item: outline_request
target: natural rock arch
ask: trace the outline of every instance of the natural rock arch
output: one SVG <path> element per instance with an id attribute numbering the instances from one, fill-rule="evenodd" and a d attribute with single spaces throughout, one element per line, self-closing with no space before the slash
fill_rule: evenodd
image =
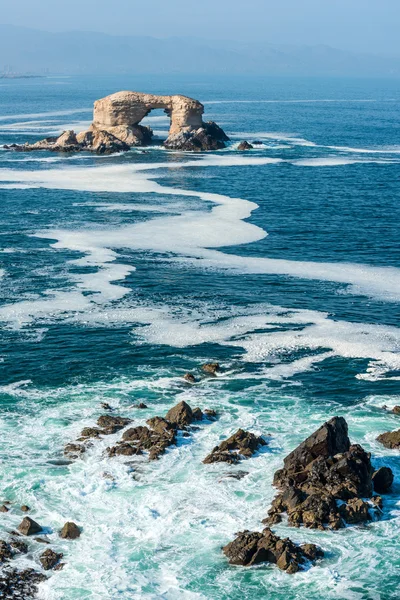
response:
<path id="1" fill-rule="evenodd" d="M 94 105 L 93 123 L 88 130 L 77 134 L 72 131 L 65 132 L 57 138 L 48 138 L 32 144 L 14 145 L 16 150 L 45 150 L 74 152 L 85 150 L 101 153 L 109 153 L 127 150 L 133 146 L 145 146 L 151 143 L 153 133 L 151 129 L 140 124 L 143 119 L 154 109 L 163 109 L 170 117 L 170 128 L 168 138 L 163 142 L 166 148 L 191 151 L 216 150 L 223 148 L 229 139 L 224 132 L 215 122 L 203 122 L 204 106 L 197 100 L 181 95 L 164 96 L 128 91 L 120 91 L 96 101 Z"/>

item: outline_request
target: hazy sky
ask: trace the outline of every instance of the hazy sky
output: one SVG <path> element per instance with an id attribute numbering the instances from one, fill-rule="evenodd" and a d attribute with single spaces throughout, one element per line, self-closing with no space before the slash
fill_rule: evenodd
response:
<path id="1" fill-rule="evenodd" d="M 268 41 L 273 43 L 326 44 L 345 49 L 400 54 L 400 0 L 63 0 L 0 0 L 0 23 L 20 25 L 52 31 L 81 30 L 100 31 L 113 34 L 146 35 L 157 37 L 182 36 L 192 36 L 205 39 L 237 39 L 243 41 Z"/>

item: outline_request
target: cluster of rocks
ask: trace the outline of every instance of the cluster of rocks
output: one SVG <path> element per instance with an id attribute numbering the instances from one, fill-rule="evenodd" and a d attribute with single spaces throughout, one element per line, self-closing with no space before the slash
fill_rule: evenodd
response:
<path id="1" fill-rule="evenodd" d="M 200 408 L 192 409 L 186 402 L 182 401 L 174 407 L 170 409 L 164 417 L 156 416 L 151 418 L 146 421 L 147 426 L 138 426 L 127 429 L 123 434 L 122 439 L 114 446 L 106 449 L 110 457 L 115 456 L 122 455 L 126 456 L 148 454 L 149 460 L 156 460 L 164 453 L 168 447 L 176 444 L 178 431 L 182 431 L 184 436 L 190 435 L 186 429 L 196 421 L 201 421 L 204 415 Z M 210 416 L 211 411 L 207 411 L 205 416 Z"/>
<path id="2" fill-rule="evenodd" d="M 274 500 L 265 522 L 270 525 L 281 521 L 283 512 L 287 514 L 289 525 L 321 529 L 339 529 L 348 524 L 362 523 L 371 519 L 370 510 L 381 508 L 382 500 L 379 496 L 373 495 L 373 491 L 384 493 L 388 491 L 393 481 L 393 475 L 389 467 L 383 467 L 375 471 L 371 464 L 370 455 L 360 445 L 351 445 L 348 435 L 347 423 L 343 417 L 335 417 L 323 425 L 284 459 L 284 468 L 277 471 L 274 477 L 274 485 L 281 491 Z"/>
<path id="3" fill-rule="evenodd" d="M 26 143 L 22 145 L 14 144 L 3 147 L 19 151 L 45 150 L 57 152 L 75 152 L 88 151 L 100 154 L 109 154 L 128 150 L 132 147 L 146 146 L 152 143 L 153 132 L 150 128 L 140 125 L 140 121 L 154 109 L 162 108 L 171 119 L 169 135 L 163 144 L 167 149 L 190 151 L 202 151 L 223 149 L 229 138 L 215 122 L 203 122 L 204 106 L 196 100 L 182 95 L 159 96 L 134 92 L 122 91 L 103 98 L 95 102 L 93 123 L 88 130 L 77 134 L 70 129 L 57 137 L 46 138 L 33 144 Z"/>
<path id="4" fill-rule="evenodd" d="M 210 377 L 217 377 L 217 375 L 221 370 L 220 364 L 216 362 L 214 363 L 206 363 L 201 366 L 201 370 L 205 376 Z M 199 381 L 194 374 L 188 371 L 184 376 L 185 381 L 189 383 L 196 383 Z"/>
<path id="5" fill-rule="evenodd" d="M 293 574 L 304 568 L 308 561 L 314 562 L 319 558 L 323 557 L 323 551 L 314 544 L 307 544 L 299 545 L 295 544 L 288 538 L 282 539 L 273 533 L 269 528 L 265 528 L 262 532 L 254 532 L 246 531 L 238 533 L 236 539 L 223 547 L 223 552 L 229 558 L 229 563 L 234 565 L 249 566 L 267 562 L 277 565 L 280 569 L 285 571 L 289 574 Z"/>
<path id="6" fill-rule="evenodd" d="M 99 417 L 97 421 L 97 427 L 86 427 L 82 430 L 77 442 L 68 443 L 64 448 L 64 453 L 67 457 L 75 459 L 83 455 L 85 452 L 92 439 L 114 434 L 121 430 L 131 423 L 131 419 L 107 414 Z"/>
<path id="7" fill-rule="evenodd" d="M 212 451 L 203 461 L 203 463 L 208 464 L 219 462 L 226 462 L 230 464 L 236 464 L 243 458 L 249 458 L 261 447 L 266 445 L 267 443 L 263 438 L 243 429 L 239 429 L 238 431 L 215 447 Z"/>
<path id="8" fill-rule="evenodd" d="M 18 570 L 9 566 L 10 561 L 20 556 L 29 552 L 29 546 L 20 536 L 32 537 L 42 532 L 43 528 L 35 521 L 29 517 L 25 517 L 16 530 L 11 532 L 9 541 L 0 540 L 0 563 L 3 567 L 0 577 L 0 598 L 12 600 L 34 598 L 38 590 L 38 584 L 46 579 L 45 575 L 33 569 Z M 60 570 L 65 566 L 61 561 L 64 554 L 56 552 L 49 547 L 38 557 L 44 571 L 55 570 Z M 80 536 L 81 532 L 78 526 L 72 522 L 68 522 L 63 527 L 59 534 L 61 538 L 71 540 L 76 539 Z M 44 544 L 49 544 L 48 539 L 37 537 L 33 537 L 36 542 Z"/>
<path id="9" fill-rule="evenodd" d="M 283 514 L 287 514 L 288 524 L 297 527 L 303 526 L 322 530 L 329 528 L 335 530 L 347 525 L 363 523 L 371 520 L 371 511 L 380 512 L 383 503 L 380 495 L 389 491 L 393 482 L 393 474 L 390 468 L 384 466 L 376 470 L 372 466 L 369 454 L 359 445 L 351 444 L 348 435 L 348 425 L 343 417 L 334 417 L 323 425 L 303 442 L 284 459 L 284 467 L 275 473 L 274 484 L 280 491 L 273 501 L 272 506 L 264 523 L 270 525 L 280 523 Z M 262 562 L 270 562 L 289 573 L 294 573 L 304 566 L 307 560 L 314 561 L 322 555 L 322 551 L 312 545 L 297 546 L 288 539 L 280 540 L 268 527 L 261 532 L 240 532 L 235 540 L 223 548 L 231 563 L 249 566 Z"/>

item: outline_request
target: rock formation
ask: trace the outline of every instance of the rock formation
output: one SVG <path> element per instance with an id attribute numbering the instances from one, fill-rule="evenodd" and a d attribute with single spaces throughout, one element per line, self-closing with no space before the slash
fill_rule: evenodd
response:
<path id="1" fill-rule="evenodd" d="M 383 444 L 386 448 L 391 449 L 400 449 L 400 430 L 394 430 L 396 431 L 386 432 L 381 434 L 377 437 L 377 441 Z"/>
<path id="2" fill-rule="evenodd" d="M 276 536 L 268 527 L 261 532 L 254 532 L 246 531 L 238 533 L 236 538 L 222 549 L 224 554 L 228 557 L 230 564 L 245 566 L 252 566 L 261 563 L 269 562 L 277 565 L 280 569 L 285 571 L 289 574 L 293 574 L 302 569 L 307 560 L 314 562 L 318 558 L 323 557 L 323 551 L 313 544 L 305 544 L 301 546 L 296 545 L 289 538 L 282 539 Z"/>
<path id="3" fill-rule="evenodd" d="M 168 137 L 163 144 L 166 148 L 178 150 L 195 151 L 217 150 L 225 147 L 225 142 L 229 140 L 225 133 L 215 122 L 203 122 L 204 106 L 197 100 L 181 95 L 161 96 L 128 91 L 121 91 L 96 101 L 94 105 L 93 123 L 88 130 L 77 134 L 73 131 L 66 131 L 58 137 L 47 138 L 33 144 L 4 146 L 5 148 L 21 151 L 47 150 L 61 152 L 79 152 L 84 150 L 104 154 L 124 151 L 134 146 L 145 146 L 151 143 L 153 133 L 150 128 L 139 124 L 153 109 L 163 109 L 170 118 L 170 128 Z"/>
<path id="4" fill-rule="evenodd" d="M 213 450 L 203 461 L 203 463 L 208 464 L 219 462 L 226 462 L 230 464 L 236 464 L 243 458 L 249 458 L 262 446 L 264 446 L 268 443 L 262 438 L 240 428 L 237 432 L 217 446 Z"/>
<path id="5" fill-rule="evenodd" d="M 329 528 L 338 529 L 348 524 L 361 523 L 370 520 L 370 510 L 381 505 L 381 499 L 373 494 L 373 489 L 380 493 L 388 491 L 393 480 L 393 475 L 390 469 L 386 467 L 374 472 L 369 455 L 360 445 L 351 445 L 348 435 L 347 423 L 343 417 L 335 417 L 323 425 L 303 442 L 284 459 L 284 468 L 275 472 L 274 484 L 280 491 L 273 501 L 268 517 L 264 522 L 270 525 L 280 522 L 282 513 L 287 513 L 289 525 L 321 529 Z"/>

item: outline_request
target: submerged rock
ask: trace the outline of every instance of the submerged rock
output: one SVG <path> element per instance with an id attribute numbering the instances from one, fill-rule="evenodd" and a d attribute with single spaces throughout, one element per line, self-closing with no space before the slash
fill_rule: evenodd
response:
<path id="1" fill-rule="evenodd" d="M 248 141 L 243 141 L 238 145 L 237 150 L 240 151 L 244 151 L 249 150 L 254 148 L 253 144 L 252 146 Z"/>
<path id="2" fill-rule="evenodd" d="M 97 424 L 100 429 L 100 433 L 106 435 L 113 434 L 119 431 L 125 427 L 133 421 L 128 418 L 124 418 L 119 416 L 103 415 L 97 419 Z"/>
<path id="3" fill-rule="evenodd" d="M 68 443 L 64 448 L 64 455 L 74 459 L 79 457 L 86 452 L 86 448 L 81 444 L 73 443 Z"/>
<path id="4" fill-rule="evenodd" d="M 217 446 L 211 452 L 203 461 L 203 463 L 208 464 L 219 462 L 227 462 L 231 464 L 234 464 L 240 461 L 243 457 L 248 458 L 252 456 L 259 448 L 260 446 L 264 446 L 268 443 L 262 438 L 240 428 L 237 432 Z"/>
<path id="5" fill-rule="evenodd" d="M 365 522 L 370 519 L 369 510 L 373 505 L 364 501 L 365 498 L 371 498 L 373 489 L 373 470 L 369 455 L 360 445 L 351 445 L 349 441 L 346 421 L 341 417 L 334 417 L 310 436 L 284 459 L 284 468 L 275 473 L 274 484 L 280 491 L 273 501 L 268 517 L 264 522 L 271 525 L 280 521 L 282 513 L 287 513 L 289 525 L 323 529 L 327 528 L 338 529 L 349 523 Z"/>
<path id="6" fill-rule="evenodd" d="M 209 375 L 216 376 L 216 374 L 220 371 L 220 367 L 219 363 L 207 363 L 203 365 L 202 366 L 202 370 Z"/>
<path id="7" fill-rule="evenodd" d="M 183 378 L 185 378 L 183 379 L 189 383 L 196 383 L 196 380 L 193 374 L 189 372 L 185 374 Z"/>
<path id="8" fill-rule="evenodd" d="M 388 449 L 400 449 L 400 429 L 393 431 L 384 433 L 379 435 L 376 439 Z"/>
<path id="9" fill-rule="evenodd" d="M 231 565 L 251 566 L 262 563 L 269 563 L 276 564 L 280 569 L 285 571 L 290 574 L 294 574 L 305 566 L 307 560 L 314 562 L 314 561 L 323 556 L 323 551 L 313 544 L 305 544 L 302 546 L 295 545 L 289 538 L 282 539 L 273 533 L 269 528 L 265 528 L 262 532 L 254 532 L 246 531 L 238 533 L 236 539 L 222 548 L 224 553 L 228 558 Z"/>

